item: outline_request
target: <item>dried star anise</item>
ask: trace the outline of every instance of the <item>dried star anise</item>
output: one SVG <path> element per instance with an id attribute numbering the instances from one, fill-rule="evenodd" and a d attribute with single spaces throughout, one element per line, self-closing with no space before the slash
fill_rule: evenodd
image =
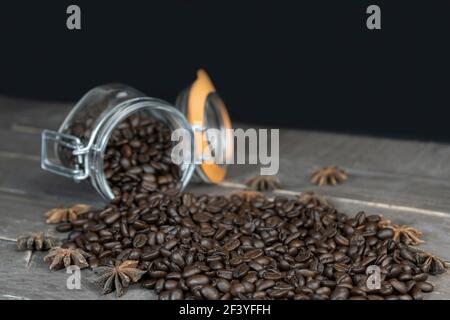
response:
<path id="1" fill-rule="evenodd" d="M 61 207 L 50 210 L 45 215 L 47 219 L 46 222 L 50 224 L 55 224 L 68 221 L 72 222 L 76 220 L 78 216 L 88 212 L 90 210 L 91 206 L 83 204 L 77 204 L 69 208 Z"/>
<path id="2" fill-rule="evenodd" d="M 51 262 L 49 269 L 55 269 L 55 270 L 59 269 L 63 266 L 66 268 L 71 265 L 75 265 L 82 269 L 88 267 L 89 265 L 85 259 L 91 255 L 87 253 L 80 249 L 53 247 L 50 251 L 44 258 L 44 262 Z"/>
<path id="3" fill-rule="evenodd" d="M 146 271 L 136 268 L 138 264 L 138 260 L 127 260 L 122 262 L 116 260 L 115 265 L 98 267 L 94 269 L 94 272 L 100 276 L 94 281 L 102 286 L 103 286 L 103 294 L 107 294 L 115 290 L 118 297 L 122 296 L 124 293 L 124 288 L 127 288 L 130 282 L 137 282 L 142 276 Z"/>
<path id="4" fill-rule="evenodd" d="M 315 171 L 311 176 L 311 182 L 320 186 L 327 185 L 336 185 L 337 183 L 341 183 L 347 180 L 348 177 L 346 171 L 341 169 L 336 166 L 332 166 L 328 167 L 325 167 L 321 169 Z"/>
<path id="5" fill-rule="evenodd" d="M 251 202 L 253 200 L 257 198 L 264 198 L 264 195 L 261 193 L 257 191 L 249 190 L 240 190 L 230 194 L 230 197 L 236 196 L 243 200 L 247 202 Z"/>
<path id="6" fill-rule="evenodd" d="M 269 176 L 261 175 L 253 178 L 247 181 L 246 184 L 251 190 L 260 191 L 270 191 L 275 189 L 279 189 L 281 186 L 279 179 L 275 176 Z"/>
<path id="7" fill-rule="evenodd" d="M 418 264 L 423 272 L 433 274 L 431 275 L 436 275 L 444 273 L 446 269 L 450 267 L 450 262 L 443 259 L 428 252 L 418 249 L 416 249 L 416 260 Z"/>
<path id="8" fill-rule="evenodd" d="M 327 201 L 323 196 L 319 195 L 312 191 L 306 191 L 308 192 L 304 192 L 297 196 L 299 202 L 304 205 L 307 206 L 317 207 L 322 206 L 327 207 L 330 205 Z"/>
<path id="9" fill-rule="evenodd" d="M 379 228 L 388 228 L 393 230 L 394 234 L 392 239 L 395 241 L 399 241 L 405 244 L 409 245 L 413 245 L 415 246 L 425 242 L 420 239 L 424 233 L 412 227 L 404 225 L 400 225 L 392 224 L 392 222 L 383 218 L 378 224 Z"/>
<path id="10" fill-rule="evenodd" d="M 47 235 L 42 232 L 32 233 L 34 234 L 23 235 L 18 238 L 16 242 L 17 248 L 20 250 L 32 250 L 45 251 L 50 249 L 54 247 L 58 244 L 58 240 L 51 236 Z"/>

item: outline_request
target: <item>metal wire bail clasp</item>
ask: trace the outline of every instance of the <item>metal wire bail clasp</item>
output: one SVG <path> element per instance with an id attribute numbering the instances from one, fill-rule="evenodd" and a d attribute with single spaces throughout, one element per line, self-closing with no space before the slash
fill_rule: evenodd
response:
<path id="1" fill-rule="evenodd" d="M 41 167 L 45 170 L 49 171 L 62 176 L 72 178 L 76 181 L 83 180 L 89 176 L 89 169 L 87 153 L 88 154 L 90 148 L 83 146 L 83 145 L 78 137 L 53 131 L 49 130 L 44 130 L 42 133 L 41 158 Z M 65 149 L 71 159 L 71 167 L 61 161 L 60 153 L 62 149 Z M 52 145 L 54 147 L 48 147 Z"/>

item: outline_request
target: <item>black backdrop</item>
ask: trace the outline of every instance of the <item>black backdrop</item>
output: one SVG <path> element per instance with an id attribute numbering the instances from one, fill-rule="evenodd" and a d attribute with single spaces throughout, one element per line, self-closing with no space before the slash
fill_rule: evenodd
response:
<path id="1" fill-rule="evenodd" d="M 450 2 L 439 0 L 408 1 L 404 0 L 384 1 L 342 0 L 282 1 L 243 0 L 239 1 L 142 0 L 114 1 L 17 0 L 0 2 L 0 94 L 37 99 L 73 101 L 95 85 L 111 82 L 125 82 L 150 95 L 173 101 L 178 92 L 193 80 L 197 67 L 206 68 L 229 107 L 232 119 L 276 126 L 326 130 L 429 140 L 450 141 L 450 132 L 446 111 L 449 106 L 450 51 L 449 46 L 450 16 Z M 365 27 L 366 7 L 377 3 L 382 9 L 382 30 L 370 31 Z M 77 3 L 82 9 L 82 31 L 66 30 L 66 6 Z"/>

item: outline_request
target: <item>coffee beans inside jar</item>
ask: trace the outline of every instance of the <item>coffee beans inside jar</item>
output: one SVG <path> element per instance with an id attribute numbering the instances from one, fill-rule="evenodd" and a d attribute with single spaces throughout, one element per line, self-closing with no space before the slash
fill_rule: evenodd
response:
<path id="1" fill-rule="evenodd" d="M 104 209 L 87 213 L 69 225 L 71 230 L 63 246 L 67 248 L 79 248 L 90 254 L 88 261 L 91 266 L 108 265 L 116 261 L 137 260 L 137 268 L 146 272 L 140 280 L 144 288 L 155 290 L 160 299 L 365 299 L 373 300 L 390 299 L 422 299 L 425 292 L 433 291 L 433 286 L 427 281 L 429 270 L 417 258 L 418 252 L 400 240 L 394 241 L 394 231 L 382 223 L 382 217 L 361 212 L 352 218 L 327 205 L 305 205 L 295 199 L 277 197 L 273 200 L 260 196 L 250 199 L 236 195 L 230 197 L 192 194 L 170 195 L 156 192 L 144 197 L 131 191 L 126 205 L 122 203 L 109 205 Z M 378 287 L 369 286 L 368 266 L 375 266 L 380 269 Z"/>
<path id="2" fill-rule="evenodd" d="M 171 139 L 171 131 L 164 123 L 144 114 L 133 115 L 122 121 L 112 133 L 104 155 L 104 168 L 105 176 L 113 192 L 116 196 L 116 202 L 122 199 L 127 202 L 128 197 L 143 198 L 156 191 L 172 194 L 176 194 L 181 186 L 180 180 L 181 174 L 179 166 L 172 162 L 171 155 L 173 143 Z"/>
<path id="3" fill-rule="evenodd" d="M 105 177 L 115 197 L 114 203 L 122 201 L 127 204 L 129 197 L 138 199 L 156 191 L 172 194 L 176 194 L 180 189 L 181 168 L 172 162 L 171 155 L 173 144 L 171 140 L 171 130 L 165 123 L 144 112 L 140 112 L 130 116 L 118 124 L 111 134 L 103 158 L 103 168 Z M 86 145 L 89 141 L 93 124 L 88 114 L 82 118 L 74 120 L 68 132 L 77 137 Z M 60 156 L 64 164 L 73 168 L 75 160 L 70 149 L 60 146 Z"/>

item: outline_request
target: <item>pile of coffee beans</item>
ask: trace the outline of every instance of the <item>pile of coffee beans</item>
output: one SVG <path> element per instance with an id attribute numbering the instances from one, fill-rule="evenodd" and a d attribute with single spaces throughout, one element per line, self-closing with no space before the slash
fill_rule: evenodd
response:
<path id="1" fill-rule="evenodd" d="M 113 192 L 116 196 L 116 202 L 142 198 L 148 197 L 149 194 L 158 191 L 175 195 L 181 187 L 180 179 L 181 175 L 180 167 L 172 162 L 171 155 L 173 144 L 171 140 L 171 130 L 162 122 L 147 116 L 138 114 L 129 117 L 118 125 L 110 137 L 104 156 L 104 168 L 105 176 Z"/>
<path id="2" fill-rule="evenodd" d="M 127 192 L 125 199 L 109 205 L 103 210 L 88 212 L 72 223 L 65 223 L 58 226 L 61 231 L 70 231 L 64 247 L 79 248 L 91 254 L 89 260 L 90 266 L 104 265 L 116 260 L 139 260 L 138 268 L 148 271 L 141 280 L 143 287 L 155 290 L 160 299 L 366 299 L 374 300 L 411 299 L 423 299 L 423 293 L 433 291 L 433 286 L 427 281 L 428 275 L 417 260 L 416 253 L 400 241 L 393 241 L 393 231 L 379 224 L 381 217 L 360 212 L 353 218 L 325 205 L 305 205 L 295 199 L 280 197 L 269 199 L 262 196 L 247 200 L 237 194 L 227 197 L 221 196 L 184 194 L 176 196 L 155 192 L 149 194 L 129 192 L 134 188 L 141 189 L 143 183 L 130 186 L 118 180 L 116 185 L 121 187 L 122 198 Z M 119 172 L 126 176 L 125 172 L 137 165 L 142 168 L 145 164 L 134 158 L 141 148 L 128 133 L 120 132 L 116 141 L 125 138 L 126 143 L 115 143 L 113 149 L 118 158 L 133 159 L 137 161 L 129 166 L 121 164 Z M 377 266 L 379 270 L 378 288 L 368 284 L 370 275 L 366 274 L 369 266 Z M 128 122 L 121 130 L 141 127 Z M 130 153 L 120 148 L 127 145 L 137 152 Z"/>

